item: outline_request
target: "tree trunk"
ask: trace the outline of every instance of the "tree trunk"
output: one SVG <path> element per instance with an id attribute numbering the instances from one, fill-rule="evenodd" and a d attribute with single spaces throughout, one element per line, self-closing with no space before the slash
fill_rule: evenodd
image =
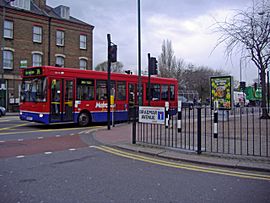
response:
<path id="1" fill-rule="evenodd" d="M 270 119 L 270 116 L 268 115 L 266 101 L 266 74 L 265 69 L 262 69 L 260 73 L 261 86 L 262 90 L 262 99 L 261 103 L 262 111 L 262 116 L 259 118 L 264 119 Z"/>

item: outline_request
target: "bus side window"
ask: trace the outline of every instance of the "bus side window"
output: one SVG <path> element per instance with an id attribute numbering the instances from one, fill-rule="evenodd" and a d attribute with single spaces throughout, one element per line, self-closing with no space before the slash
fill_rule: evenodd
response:
<path id="1" fill-rule="evenodd" d="M 116 97 L 117 95 L 117 100 L 126 100 L 126 82 L 117 82 L 117 87 L 116 92 L 117 90 Z"/>
<path id="2" fill-rule="evenodd" d="M 106 100 L 107 98 L 107 82 L 103 80 L 97 80 L 96 91 L 96 100 Z"/>
<path id="3" fill-rule="evenodd" d="M 151 85 L 152 100 L 155 101 L 159 101 L 160 99 L 160 85 L 158 84 L 155 84 Z"/>
<path id="4" fill-rule="evenodd" d="M 77 99 L 80 100 L 94 100 L 94 80 L 84 79 L 78 79 L 77 82 Z"/>
<path id="5" fill-rule="evenodd" d="M 174 85 L 170 85 L 170 98 L 171 102 L 173 100 L 175 100 L 175 86 Z"/>
<path id="6" fill-rule="evenodd" d="M 168 101 L 168 85 L 162 85 L 161 88 L 161 99 L 164 101 Z"/>

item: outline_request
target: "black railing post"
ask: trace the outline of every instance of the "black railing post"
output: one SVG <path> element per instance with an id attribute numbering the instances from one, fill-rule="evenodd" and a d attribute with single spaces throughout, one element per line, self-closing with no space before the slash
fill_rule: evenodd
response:
<path id="1" fill-rule="evenodd" d="M 201 154 L 201 107 L 198 107 L 197 110 L 197 154 Z"/>
<path id="2" fill-rule="evenodd" d="M 132 126 L 132 144 L 136 144 L 136 107 L 133 107 L 132 110 L 132 115 L 133 113 L 132 117 L 133 121 Z"/>

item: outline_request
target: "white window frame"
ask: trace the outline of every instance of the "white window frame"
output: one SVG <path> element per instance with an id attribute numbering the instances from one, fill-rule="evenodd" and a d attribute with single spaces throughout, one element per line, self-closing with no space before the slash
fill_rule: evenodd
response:
<path id="1" fill-rule="evenodd" d="M 33 26 L 33 42 L 42 43 L 42 31 L 43 31 L 41 26 Z"/>
<path id="2" fill-rule="evenodd" d="M 15 7 L 27 10 L 30 10 L 30 0 L 16 0 L 14 1 L 10 1 L 11 5 Z"/>
<path id="3" fill-rule="evenodd" d="M 59 46 L 64 46 L 65 32 L 61 30 L 57 30 L 56 33 L 56 45 Z"/>
<path id="4" fill-rule="evenodd" d="M 32 52 L 32 66 L 42 66 L 43 54 L 39 52 Z"/>
<path id="5" fill-rule="evenodd" d="M 14 65 L 14 51 L 8 49 L 4 49 L 3 52 L 3 69 L 5 69 L 12 70 Z M 8 58 L 6 57 L 9 56 Z"/>
<path id="6" fill-rule="evenodd" d="M 6 38 L 13 39 L 14 27 L 14 22 L 9 20 L 5 20 L 4 23 L 4 38 Z"/>
<path id="7" fill-rule="evenodd" d="M 82 58 L 82 59 L 79 60 L 80 70 L 86 70 L 87 68 L 87 60 Z"/>
<path id="8" fill-rule="evenodd" d="M 80 49 L 87 49 L 87 36 L 82 34 L 80 36 Z"/>
<path id="9" fill-rule="evenodd" d="M 64 67 L 65 59 L 65 57 L 60 55 L 56 55 L 56 67 L 58 65 L 60 67 Z"/>

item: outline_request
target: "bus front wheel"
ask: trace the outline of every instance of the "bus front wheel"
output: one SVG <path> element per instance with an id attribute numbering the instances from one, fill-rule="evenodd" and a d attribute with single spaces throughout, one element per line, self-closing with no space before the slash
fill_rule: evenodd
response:
<path id="1" fill-rule="evenodd" d="M 79 126 L 84 127 L 85 127 L 89 124 L 90 120 L 90 116 L 89 113 L 83 112 L 81 113 L 80 114 L 78 118 L 78 122 Z"/>

